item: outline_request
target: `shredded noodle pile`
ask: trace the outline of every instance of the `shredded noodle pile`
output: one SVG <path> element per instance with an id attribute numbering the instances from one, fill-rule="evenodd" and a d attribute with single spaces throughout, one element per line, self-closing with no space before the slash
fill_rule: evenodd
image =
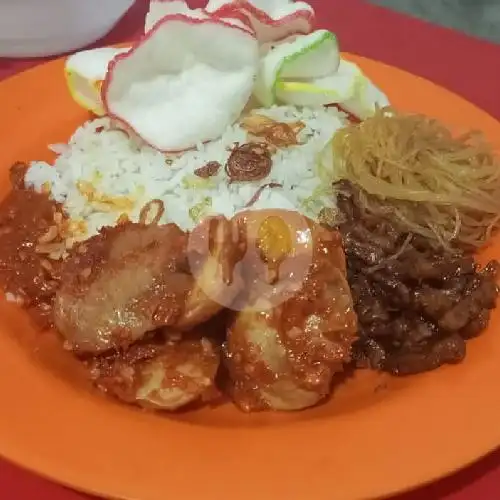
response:
<path id="1" fill-rule="evenodd" d="M 479 133 L 472 132 L 455 137 L 450 131 L 436 120 L 423 116 L 402 114 L 388 108 L 376 111 L 374 116 L 361 123 L 349 126 L 337 133 L 331 141 L 335 180 L 348 180 L 362 188 L 363 204 L 366 212 L 391 218 L 409 232 L 416 233 L 428 238 L 436 248 L 474 250 L 484 245 L 500 224 L 500 164 L 493 151 Z"/>

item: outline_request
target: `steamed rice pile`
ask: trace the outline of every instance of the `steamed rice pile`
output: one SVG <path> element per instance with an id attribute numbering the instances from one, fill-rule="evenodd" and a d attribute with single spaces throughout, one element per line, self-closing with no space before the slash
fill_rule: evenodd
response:
<path id="1" fill-rule="evenodd" d="M 275 107 L 254 111 L 277 121 L 288 123 L 302 121 L 305 126 L 298 136 L 300 145 L 279 149 L 273 156 L 273 167 L 269 176 L 259 181 L 230 183 L 223 167 L 216 176 L 206 179 L 195 176 L 194 171 L 212 161 L 225 165 L 233 147 L 249 141 L 247 132 L 237 124 L 229 128 L 218 141 L 200 145 L 196 149 L 177 156 L 167 156 L 149 147 L 136 144 L 124 133 L 113 128 L 108 117 L 87 122 L 79 128 L 67 144 L 50 146 L 58 155 L 53 165 L 43 162 L 32 162 L 25 178 L 26 185 L 36 190 L 49 192 L 51 197 L 62 204 L 70 218 L 85 228 L 79 238 L 84 239 L 98 232 L 101 227 L 114 225 L 125 217 L 133 221 L 138 221 L 141 210 L 151 199 L 161 200 L 166 208 L 161 223 L 173 222 L 183 229 L 191 230 L 200 219 L 209 215 L 220 214 L 230 217 L 245 208 L 261 186 L 277 182 L 283 187 L 263 190 L 251 209 L 276 208 L 293 209 L 315 219 L 322 208 L 332 204 L 332 197 L 318 161 L 318 155 L 338 129 L 345 125 L 345 116 L 333 108 L 301 109 L 293 107 Z"/>

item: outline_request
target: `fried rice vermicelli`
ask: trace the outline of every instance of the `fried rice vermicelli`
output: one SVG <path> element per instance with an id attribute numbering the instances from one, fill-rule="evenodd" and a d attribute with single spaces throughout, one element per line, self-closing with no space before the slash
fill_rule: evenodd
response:
<path id="1" fill-rule="evenodd" d="M 359 124 L 351 125 L 340 131 L 334 136 L 331 146 L 335 165 L 334 172 L 336 180 L 345 179 L 357 184 L 366 194 L 363 201 L 366 212 L 394 218 L 409 232 L 417 233 L 431 240 L 435 246 L 450 250 L 456 248 L 473 250 L 484 245 L 500 224 L 500 163 L 493 153 L 493 149 L 478 132 L 455 136 L 444 125 L 433 119 L 418 115 L 402 114 L 387 108 L 376 111 L 374 116 Z"/>

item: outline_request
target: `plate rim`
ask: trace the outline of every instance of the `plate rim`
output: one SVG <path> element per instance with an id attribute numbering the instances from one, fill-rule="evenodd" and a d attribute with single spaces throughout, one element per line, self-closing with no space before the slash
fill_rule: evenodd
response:
<path id="1" fill-rule="evenodd" d="M 54 465 L 46 465 L 43 468 L 42 464 L 49 464 L 45 457 L 42 461 L 32 458 L 31 463 L 26 461 L 26 455 L 28 454 L 29 444 L 24 446 L 27 450 L 22 458 L 23 453 L 15 453 L 12 449 L 6 454 L 2 442 L 6 442 L 3 436 L 5 432 L 0 425 L 0 456 L 13 463 L 38 475 L 80 491 L 96 495 L 104 495 L 126 499 L 143 500 L 158 500 L 160 497 L 148 495 L 146 496 L 138 496 L 134 493 L 132 496 L 124 495 L 123 492 L 111 491 L 108 484 L 107 491 L 102 491 L 102 486 L 96 489 L 86 484 L 82 484 L 82 481 L 64 480 L 72 475 L 67 473 L 61 476 L 61 464 L 58 471 L 53 469 Z M 393 487 L 382 487 L 379 485 L 374 488 L 373 494 L 366 496 L 357 496 L 349 497 L 349 500 L 354 500 L 364 498 L 385 497 L 413 489 L 430 483 L 437 479 L 468 466 L 497 448 L 500 444 L 500 428 L 496 434 L 495 443 L 490 446 L 478 445 L 473 451 L 457 453 L 457 457 L 452 465 L 444 465 L 432 474 L 425 472 L 422 474 L 413 474 L 413 480 L 399 480 L 400 484 Z M 410 78 L 415 84 L 422 85 L 428 89 L 432 89 L 438 96 L 446 95 L 453 101 L 462 103 L 466 109 L 474 110 L 477 116 L 479 121 L 490 122 L 487 128 L 494 130 L 500 135 L 500 123 L 485 111 L 480 109 L 457 94 L 442 87 L 424 78 L 386 64 L 359 56 L 345 53 L 346 57 L 359 63 L 368 73 L 374 72 L 380 74 L 384 72 L 395 74 L 404 79 Z M 63 58 L 29 69 L 0 82 L 0 97 L 6 92 L 10 92 L 10 87 L 21 82 L 23 88 L 28 86 L 25 81 L 41 74 L 50 79 L 56 76 L 58 71 L 62 69 Z M 153 420 L 157 421 L 162 420 L 161 427 L 174 429 L 176 425 L 165 426 L 166 419 L 149 416 L 144 417 L 144 414 L 130 410 L 124 407 L 116 408 L 115 405 L 105 403 L 95 397 L 93 401 L 88 397 L 84 397 L 85 405 L 91 405 L 109 408 L 113 406 L 112 414 L 123 414 L 127 413 L 126 419 L 138 422 L 143 419 L 149 423 Z M 310 425 L 311 420 L 308 419 L 302 422 L 285 423 L 284 426 L 288 427 L 294 425 L 294 433 L 305 441 L 313 436 L 318 439 L 321 436 L 318 430 L 311 432 Z M 65 386 L 64 381 L 57 380 L 52 376 L 55 385 L 65 394 L 72 394 L 77 398 L 76 390 Z M 311 466 L 317 467 L 318 471 L 326 472 L 328 468 L 323 461 L 328 461 L 328 457 L 322 456 L 321 460 L 314 458 L 315 466 L 311 461 Z M 211 428 L 211 433 L 215 436 L 212 438 L 223 437 L 229 437 L 229 434 L 233 434 L 234 430 L 225 430 L 221 433 L 220 429 L 215 430 Z M 276 431 L 274 427 L 272 428 L 258 429 L 261 438 L 267 438 Z M 346 425 L 349 429 L 350 424 L 345 422 L 351 419 L 350 415 L 342 415 L 337 418 L 337 426 L 342 422 L 342 430 Z M 251 440 L 241 437 L 241 442 L 251 449 L 256 445 L 257 439 L 252 436 Z M 314 497 L 318 500 L 328 499 L 330 491 L 322 491 Z M 193 437 L 201 432 L 204 433 L 207 428 L 198 426 L 197 431 L 193 426 L 189 429 L 193 433 Z M 287 490 L 287 496 L 291 500 L 293 499 L 302 500 L 303 496 L 294 496 L 297 492 Z M 281 436 L 284 427 L 277 431 L 280 435 L 279 443 L 288 445 L 288 437 Z M 248 498 L 254 498 L 252 493 L 247 490 L 246 492 L 237 498 L 242 500 Z M 272 450 L 269 450 L 269 456 L 275 460 L 279 458 L 279 454 Z M 408 394 L 402 394 L 399 396 L 401 400 L 412 399 Z M 218 492 L 208 492 L 207 499 L 214 497 Z M 329 419 L 324 418 L 321 422 L 323 423 L 320 427 L 324 428 Z M 227 454 L 232 450 L 226 446 L 221 446 Z M 271 487 L 268 476 L 264 484 Z M 2 316 L 0 313 L 0 331 L 3 327 L 2 322 Z M 484 436 L 480 442 L 492 440 Z M 498 415 L 500 418 L 500 400 L 498 403 Z M 446 367 L 442 370 L 453 370 L 454 367 Z M 370 415 L 375 411 L 370 408 L 367 415 Z M 386 413 L 389 409 L 385 408 L 380 414 Z M 500 325 L 499 312 L 496 322 Z M 335 426 L 335 422 L 332 418 L 330 425 Z M 248 432 L 254 434 L 255 428 Z M 430 377 L 423 375 L 422 380 Z M 237 429 L 236 432 L 241 434 L 241 429 Z M 429 374 L 432 377 L 436 372 Z M 375 428 L 377 421 L 373 422 Z M 328 485 L 324 484 L 322 490 Z M 0 346 L 4 343 L 0 340 Z M 167 420 L 172 424 L 173 420 Z M 182 426 L 185 430 L 185 422 Z M 243 465 L 251 465 L 248 462 Z M 295 472 L 300 471 L 300 467 L 297 471 L 293 469 Z M 497 372 L 500 374 L 500 367 Z M 129 417 L 133 414 L 136 417 Z M 61 71 L 61 81 L 63 79 Z M 320 422 L 320 420 L 315 420 L 315 422 Z M 208 444 L 204 442 L 204 447 Z M 60 461 L 65 459 L 60 457 Z M 311 479 L 315 477 L 313 473 Z M 406 482 L 406 486 L 401 485 Z M 378 457 L 380 460 L 384 457 Z M 376 407 L 381 410 L 380 406 Z M 89 476 L 88 480 L 92 480 Z"/>

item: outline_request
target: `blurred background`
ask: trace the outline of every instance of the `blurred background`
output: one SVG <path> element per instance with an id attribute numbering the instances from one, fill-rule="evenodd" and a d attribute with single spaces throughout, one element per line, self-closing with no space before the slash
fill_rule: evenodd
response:
<path id="1" fill-rule="evenodd" d="M 473 36 L 500 44 L 500 0 L 368 0 L 374 4 L 387 7 L 402 12 L 451 28 L 459 30 Z"/>

